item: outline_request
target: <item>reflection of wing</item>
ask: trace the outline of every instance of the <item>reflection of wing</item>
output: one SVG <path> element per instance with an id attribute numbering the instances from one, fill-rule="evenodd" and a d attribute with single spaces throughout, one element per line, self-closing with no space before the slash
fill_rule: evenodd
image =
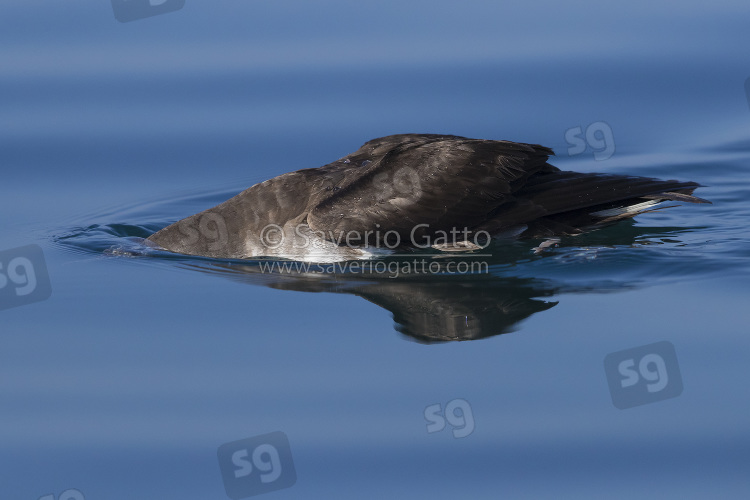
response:
<path id="1" fill-rule="evenodd" d="M 403 135 L 378 139 L 365 144 L 351 158 L 373 158 L 364 161 L 338 186 L 335 193 L 321 200 L 309 213 L 308 222 L 313 230 L 343 234 L 351 231 L 360 234 L 380 228 L 384 231 L 394 231 L 407 238 L 418 223 L 430 225 L 424 232 L 448 231 L 454 228 L 473 227 L 499 206 L 508 201 L 516 183 L 521 182 L 542 169 L 558 170 L 545 164 L 552 150 L 541 146 L 501 141 L 468 139 L 453 136 Z"/>
<path id="2" fill-rule="evenodd" d="M 638 282 L 592 276 L 577 278 L 571 283 L 531 278 L 485 274 L 462 275 L 448 274 L 390 277 L 384 274 L 271 272 L 258 261 L 235 261 L 201 260 L 170 255 L 169 260 L 195 271 L 221 276 L 234 281 L 277 289 L 315 293 L 325 292 L 356 295 L 390 311 L 393 315 L 397 330 L 418 341 L 423 343 L 478 339 L 514 331 L 520 322 L 536 313 L 552 308 L 556 304 L 542 299 L 563 293 L 608 292 L 640 286 Z M 604 230 L 576 237 L 576 241 L 583 246 L 632 246 L 644 235 L 657 239 L 673 238 L 686 228 L 670 227 L 637 227 L 630 221 Z M 502 269 L 512 269 L 518 262 L 528 261 L 531 245 L 496 245 L 491 248 L 493 256 L 488 262 L 490 270 L 495 265 Z M 406 259 L 387 259 L 391 262 L 411 261 Z M 545 259 L 544 254 L 534 259 Z M 262 263 L 278 262 L 269 260 Z"/>
<path id="3" fill-rule="evenodd" d="M 366 276 L 359 274 L 276 274 L 263 272 L 257 263 L 210 263 L 188 266 L 199 271 L 220 274 L 231 279 L 278 289 L 308 292 L 346 293 L 359 296 L 391 312 L 398 331 L 419 342 L 426 343 L 462 340 L 474 340 L 515 331 L 519 322 L 536 313 L 553 307 L 558 302 L 547 302 L 533 298 L 554 295 L 555 288 L 546 283 L 530 279 L 493 277 L 486 275 L 434 275 L 413 279 L 395 279 L 376 275 Z"/>
<path id="4" fill-rule="evenodd" d="M 532 298 L 541 295 L 550 295 L 548 291 L 534 288 L 529 280 L 513 280 L 483 281 L 443 282 L 438 285 L 429 281 L 419 283 L 409 282 L 382 283 L 357 290 L 356 294 L 392 312 L 397 330 L 419 342 L 427 343 L 462 340 L 474 340 L 515 331 L 521 321 L 534 314 L 555 306 L 558 302 L 547 302 Z"/>

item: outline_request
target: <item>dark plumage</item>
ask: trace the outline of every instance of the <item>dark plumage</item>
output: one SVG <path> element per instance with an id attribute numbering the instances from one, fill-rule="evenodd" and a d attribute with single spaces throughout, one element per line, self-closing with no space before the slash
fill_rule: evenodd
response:
<path id="1" fill-rule="evenodd" d="M 271 256 L 317 261 L 328 261 L 367 257 L 380 250 L 413 247 L 454 251 L 475 249 L 479 236 L 550 236 L 577 234 L 637 215 L 666 200 L 699 203 L 709 203 L 691 195 L 698 183 L 609 174 L 564 172 L 546 162 L 553 150 L 537 145 L 430 134 L 401 134 L 370 140 L 357 151 L 322 167 L 287 173 L 255 185 L 212 209 L 190 216 L 155 233 L 148 239 L 166 250 L 179 253 L 224 258 Z"/>

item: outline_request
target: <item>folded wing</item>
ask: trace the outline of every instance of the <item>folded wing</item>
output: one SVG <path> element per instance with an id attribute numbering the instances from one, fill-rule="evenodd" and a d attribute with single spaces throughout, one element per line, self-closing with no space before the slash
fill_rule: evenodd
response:
<path id="1" fill-rule="evenodd" d="M 353 232 L 364 234 L 368 231 L 395 231 L 403 238 L 409 238 L 416 226 L 421 225 L 419 235 L 427 235 L 456 228 L 473 227 L 502 205 L 514 199 L 512 193 L 534 173 L 544 170 L 557 171 L 545 162 L 554 153 L 543 146 L 502 141 L 477 140 L 451 136 L 427 135 L 405 135 L 382 138 L 365 144 L 360 150 L 349 156 L 359 158 L 372 154 L 373 162 L 363 161 L 354 175 L 349 175 L 334 193 L 316 205 L 308 214 L 308 223 L 313 230 L 322 230 L 337 235 Z"/>

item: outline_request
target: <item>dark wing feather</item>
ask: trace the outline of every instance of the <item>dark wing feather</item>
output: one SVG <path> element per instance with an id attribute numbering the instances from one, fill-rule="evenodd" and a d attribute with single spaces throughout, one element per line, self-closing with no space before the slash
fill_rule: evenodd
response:
<path id="1" fill-rule="evenodd" d="M 710 203 L 705 200 L 689 195 L 695 188 L 700 187 L 698 183 L 613 174 L 583 173 L 563 171 L 541 173 L 532 177 L 514 193 L 516 200 L 492 214 L 477 230 L 484 230 L 492 234 L 508 227 L 534 222 L 538 225 L 553 227 L 570 226 L 566 230 L 559 233 L 573 234 L 593 225 L 601 225 L 603 218 L 594 216 L 591 213 L 603 209 L 632 205 L 649 199 L 682 201 L 696 203 Z M 628 217 L 636 216 L 638 212 L 631 212 Z M 552 230 L 548 234 L 552 234 L 556 231 Z"/>
<path id="2" fill-rule="evenodd" d="M 454 228 L 472 227 L 502 204 L 512 199 L 512 192 L 531 175 L 545 168 L 547 159 L 554 152 L 542 146 L 509 142 L 467 139 L 454 136 L 424 135 L 402 135 L 383 138 L 368 142 L 350 157 L 372 154 L 373 161 L 352 172 L 334 194 L 319 202 L 308 214 L 308 223 L 313 230 L 322 230 L 337 235 L 352 231 L 362 234 L 368 231 L 395 231 L 403 237 L 409 237 L 415 226 L 422 223 L 430 225 L 419 234 L 433 234 L 437 231 L 448 231 Z"/>
<path id="3" fill-rule="evenodd" d="M 533 177 L 517 194 L 521 198 L 527 199 L 545 208 L 547 214 L 553 214 L 625 200 L 647 196 L 670 191 L 691 190 L 700 187 L 698 183 L 613 174 L 585 173 L 562 171 Z"/>

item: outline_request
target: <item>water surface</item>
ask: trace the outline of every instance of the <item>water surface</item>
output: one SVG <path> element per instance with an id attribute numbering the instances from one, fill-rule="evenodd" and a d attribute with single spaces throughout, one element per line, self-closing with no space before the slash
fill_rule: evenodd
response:
<path id="1" fill-rule="evenodd" d="M 292 486 L 267 494 L 278 498 L 633 498 L 746 498 L 748 490 L 748 315 L 750 161 L 746 3 L 681 4 L 680 9 L 640 2 L 617 6 L 587 2 L 524 4 L 422 2 L 363 4 L 340 2 L 187 2 L 177 11 L 127 23 L 116 22 L 110 3 L 65 6 L 11 0 L 0 6 L 0 197 L 0 252 L 34 243 L 43 249 L 53 291 L 49 299 L 0 311 L 1 496 L 34 499 L 75 489 L 86 498 L 227 498 L 216 451 L 223 444 L 280 431 L 288 437 L 297 479 Z M 327 164 L 377 136 L 408 132 L 442 133 L 539 143 L 556 149 L 552 163 L 565 169 L 695 180 L 705 186 L 695 193 L 714 202 L 654 212 L 536 253 L 537 240 L 493 244 L 486 273 L 417 275 L 263 273 L 260 261 L 220 261 L 168 254 L 143 247 L 140 239 L 176 220 L 219 203 L 257 182 L 288 171 Z M 622 410 L 614 407 L 604 367 L 605 356 L 662 341 L 673 344 L 684 388 L 680 396 Z M 460 400 L 463 410 L 440 431 L 428 432 L 430 410 Z"/>

